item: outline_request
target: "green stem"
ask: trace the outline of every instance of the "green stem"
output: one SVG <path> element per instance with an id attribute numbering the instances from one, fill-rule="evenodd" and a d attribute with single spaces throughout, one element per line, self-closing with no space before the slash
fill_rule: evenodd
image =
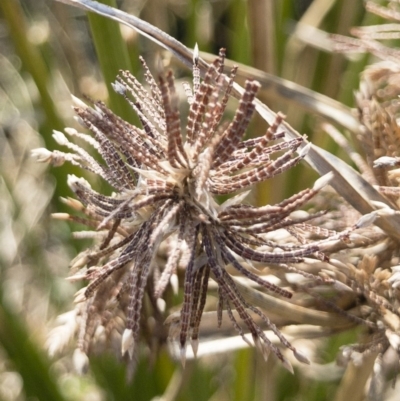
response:
<path id="1" fill-rule="evenodd" d="M 54 379 L 50 373 L 50 363 L 46 357 L 39 351 L 37 346 L 29 338 L 28 330 L 20 320 L 18 316 L 12 312 L 8 305 L 3 302 L 3 295 L 0 288 L 0 344 L 6 352 L 13 363 L 15 368 L 21 376 L 24 383 L 24 391 L 27 398 L 34 398 L 43 401 L 65 401 Z"/>
<path id="2" fill-rule="evenodd" d="M 0 0 L 0 11 L 8 24 L 10 36 L 13 42 L 16 51 L 22 62 L 23 67 L 31 76 L 36 86 L 40 96 L 39 101 L 45 116 L 45 121 L 40 127 L 40 132 L 45 144 L 45 147 L 51 150 L 59 147 L 52 136 L 53 129 L 61 131 L 64 127 L 64 122 L 57 112 L 54 101 L 51 96 L 48 90 L 48 84 L 50 81 L 50 75 L 45 62 L 38 48 L 29 42 L 25 16 L 20 3 L 18 0 Z M 67 174 L 77 173 L 78 169 L 69 165 L 65 165 L 60 167 L 54 175 L 56 179 L 55 199 L 66 195 L 69 191 L 66 182 L 66 178 Z M 56 207 L 61 211 L 67 210 L 60 201 Z"/>
<path id="3" fill-rule="evenodd" d="M 129 122 L 134 122 L 134 114 L 128 103 L 112 89 L 111 83 L 115 82 L 115 79 L 121 69 L 128 70 L 132 70 L 130 63 L 127 47 L 122 37 L 119 24 L 104 17 L 92 13 L 88 13 L 88 18 L 94 43 L 100 66 L 109 94 L 109 105 L 113 112 Z M 115 0 L 102 0 L 99 2 L 116 8 L 116 4 Z"/>
<path id="4" fill-rule="evenodd" d="M 59 130 L 63 128 L 63 124 L 54 106 L 54 102 L 47 88 L 47 84 L 49 81 L 49 74 L 45 63 L 40 53 L 37 48 L 29 42 L 25 19 L 20 3 L 16 0 L 0 0 L 0 10 L 8 24 L 11 36 L 17 52 L 22 62 L 24 67 L 31 75 L 36 85 L 40 95 L 40 101 L 45 112 L 48 125 Z M 46 142 L 50 138 L 45 138 Z"/>

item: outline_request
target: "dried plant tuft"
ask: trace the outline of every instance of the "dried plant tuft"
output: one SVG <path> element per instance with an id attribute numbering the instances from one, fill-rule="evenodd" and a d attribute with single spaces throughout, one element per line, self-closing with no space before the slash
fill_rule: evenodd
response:
<path id="1" fill-rule="evenodd" d="M 95 245 L 74 258 L 70 280 L 85 280 L 89 284 L 77 292 L 75 300 L 80 324 L 77 357 L 80 369 L 91 346 L 102 336 L 111 339 L 117 336 L 123 354 L 134 356 L 141 331 L 151 345 L 165 341 L 167 336 L 163 324 L 169 297 L 164 298 L 169 287 L 176 290 L 178 276 L 183 288 L 183 298 L 179 317 L 177 336 L 183 365 L 186 358 L 186 348 L 189 341 L 196 355 L 199 341 L 199 332 L 210 280 L 218 285 L 217 324 L 226 316 L 246 342 L 245 333 L 250 332 L 255 343 L 266 359 L 272 351 L 288 370 L 292 370 L 290 363 L 283 353 L 265 334 L 264 329 L 269 329 L 278 337 L 282 346 L 292 351 L 295 359 L 308 364 L 308 359 L 289 342 L 263 311 L 246 300 L 229 272 L 235 270 L 277 297 L 291 298 L 291 291 L 266 281 L 251 264 L 255 262 L 287 271 L 303 273 L 295 267 L 306 260 L 328 261 L 325 251 L 333 244 L 340 243 L 346 248 L 350 233 L 357 225 L 340 233 L 312 226 L 310 220 L 322 214 L 294 213 L 328 184 L 333 175 L 329 174 L 316 181 L 314 188 L 306 189 L 274 205 L 252 206 L 244 201 L 252 187 L 289 169 L 301 161 L 310 148 L 305 138 L 287 139 L 280 129 L 284 116 L 278 113 L 275 121 L 261 137 L 244 140 L 246 131 L 255 109 L 254 101 L 260 84 L 248 80 L 233 119 L 227 123 L 223 121 L 235 75 L 236 67 L 227 76 L 223 72 L 225 53 L 221 50 L 219 57 L 212 63 L 201 82 L 196 52 L 193 64 L 193 87 L 184 85 L 189 107 L 187 121 L 184 125 L 179 108 L 178 91 L 171 71 L 154 78 L 143 60 L 147 89 L 127 71 L 121 71 L 114 85 L 115 91 L 125 98 L 139 118 L 143 128 L 135 127 L 117 116 L 101 102 L 94 102 L 91 107 L 76 98 L 74 107 L 78 122 L 90 131 L 91 136 L 70 128 L 64 129 L 68 137 L 85 142 L 97 151 L 105 163 L 100 163 L 83 148 L 72 142 L 62 132 L 55 132 L 54 137 L 59 144 L 69 149 L 71 153 L 38 149 L 34 151 L 38 159 L 58 166 L 67 161 L 91 172 L 105 180 L 116 191 L 108 196 L 94 191 L 85 179 L 72 176 L 68 177 L 68 183 L 78 199 L 64 200 L 78 215 L 56 214 L 57 218 L 84 224 L 92 231 L 78 233 L 80 238 L 95 238 Z M 307 272 L 307 278 L 315 279 L 320 283 L 336 283 L 330 277 L 322 278 Z M 218 195 L 233 196 L 221 204 L 216 200 Z"/>

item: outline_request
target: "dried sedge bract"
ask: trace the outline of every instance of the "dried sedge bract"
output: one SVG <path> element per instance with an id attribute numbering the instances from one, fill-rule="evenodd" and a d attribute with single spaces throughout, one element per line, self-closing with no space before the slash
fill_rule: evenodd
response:
<path id="1" fill-rule="evenodd" d="M 400 90 L 400 54 L 398 49 L 391 46 L 387 40 L 399 39 L 400 10 L 398 1 L 388 1 L 378 4 L 373 1 L 366 1 L 366 10 L 395 23 L 382 23 L 378 25 L 353 28 L 351 32 L 356 38 L 333 35 L 338 50 L 345 52 L 368 52 L 382 60 L 366 67 L 361 76 L 360 86 L 355 97 L 360 126 L 357 133 L 358 146 L 364 153 L 365 162 L 360 170 L 365 178 L 382 194 L 386 202 L 370 202 L 376 208 L 375 215 L 385 217 L 400 215 L 399 207 L 400 203 L 399 196 L 400 135 L 399 118 L 400 104 L 399 100 Z M 368 328 L 364 333 L 360 343 L 343 347 L 341 355 L 341 361 L 351 360 L 360 365 L 364 357 L 372 354 L 377 355 L 374 369 L 382 370 L 381 364 L 387 372 L 394 369 L 398 371 L 398 367 L 390 366 L 390 353 L 395 354 L 397 366 L 400 354 L 400 327 L 399 264 L 398 237 L 374 227 L 368 234 L 370 248 L 348 250 L 346 257 L 346 263 L 341 270 L 347 284 L 351 287 L 361 306 L 359 315 L 362 319 L 361 324 Z M 375 372 L 372 376 L 373 383 Z"/>

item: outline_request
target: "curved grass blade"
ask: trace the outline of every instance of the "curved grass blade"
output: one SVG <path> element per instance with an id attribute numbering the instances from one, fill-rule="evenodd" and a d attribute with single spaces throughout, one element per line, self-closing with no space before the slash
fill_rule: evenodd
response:
<path id="1" fill-rule="evenodd" d="M 56 1 L 83 9 L 83 10 L 93 12 L 116 21 L 132 28 L 142 35 L 148 38 L 162 47 L 168 50 L 187 66 L 192 69 L 193 61 L 193 52 L 181 43 L 160 29 L 135 16 L 109 6 L 90 0 L 56 0 Z M 199 66 L 203 75 L 208 66 L 203 60 L 199 60 Z"/>

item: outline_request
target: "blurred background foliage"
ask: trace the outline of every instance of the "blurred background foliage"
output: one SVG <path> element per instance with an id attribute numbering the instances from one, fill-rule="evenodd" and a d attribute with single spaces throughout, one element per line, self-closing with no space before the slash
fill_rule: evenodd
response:
<path id="1" fill-rule="evenodd" d="M 73 345 L 61 355 L 49 356 L 46 350 L 46 338 L 58 315 L 70 310 L 75 287 L 64 280 L 68 273 L 69 262 L 84 244 L 72 239 L 71 231 L 76 228 L 62 222 L 50 220 L 50 213 L 64 209 L 58 197 L 72 195 L 66 184 L 66 175 L 75 171 L 70 166 L 49 170 L 30 159 L 30 149 L 44 146 L 55 150 L 56 145 L 51 136 L 52 130 L 74 125 L 69 94 L 105 100 L 117 114 L 133 122 L 134 117 L 125 103 L 109 89 L 119 69 L 128 69 L 140 76 L 138 55 L 143 55 L 152 69 L 169 60 L 160 58 L 161 49 L 135 32 L 105 19 L 50 0 L 0 0 L 0 7 L 0 360 L 0 400 L 11 400 L 233 400 L 310 401 L 338 399 L 343 369 L 336 366 L 335 355 L 339 346 L 355 339 L 355 333 L 346 333 L 315 342 L 315 360 L 324 368 L 296 370 L 293 377 L 272 360 L 266 364 L 253 348 L 188 361 L 185 371 L 163 351 L 156 357 L 142 353 L 133 380 L 127 383 L 125 366 L 109 354 L 92 357 L 89 373 L 82 375 L 75 373 L 72 360 Z M 190 48 L 197 42 L 202 51 L 217 54 L 220 47 L 225 47 L 230 59 L 292 81 L 335 99 L 349 106 L 353 106 L 353 92 L 358 86 L 360 73 L 367 62 L 367 55 L 350 60 L 342 55 L 333 53 L 326 32 L 348 34 L 350 27 L 377 22 L 377 17 L 366 15 L 361 0 L 122 0 L 105 2 L 140 17 L 168 33 Z M 318 128 L 319 118 L 304 111 L 296 101 L 261 91 L 261 99 L 273 109 L 287 114 L 289 122 L 301 133 L 306 133 L 313 142 L 347 160 L 343 151 Z M 258 188 L 256 202 L 271 203 L 310 184 L 316 174 L 303 164 L 285 175 Z M 252 135 L 260 135 L 261 121 L 255 119 Z M 187 70 L 175 66 L 178 75 L 188 75 Z"/>

